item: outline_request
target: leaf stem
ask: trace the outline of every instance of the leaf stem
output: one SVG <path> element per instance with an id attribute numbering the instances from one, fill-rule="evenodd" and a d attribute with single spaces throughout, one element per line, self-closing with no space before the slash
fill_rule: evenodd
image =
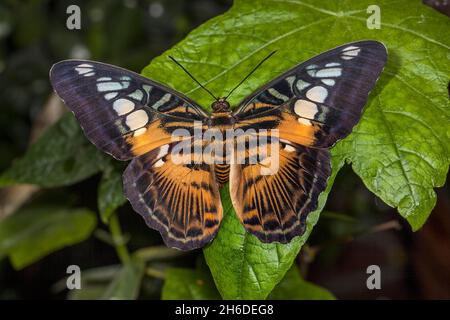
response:
<path id="1" fill-rule="evenodd" d="M 158 269 L 148 267 L 147 269 L 146 267 L 145 274 L 148 276 L 153 277 L 159 279 L 165 279 L 165 273 L 163 271 L 157 270 Z"/>
<path id="2" fill-rule="evenodd" d="M 109 229 L 111 233 L 113 240 L 113 244 L 115 248 L 117 254 L 122 263 L 122 264 L 129 263 L 130 261 L 130 255 L 126 246 L 126 245 L 123 240 L 124 238 L 116 212 L 115 212 L 111 215 L 109 223 Z"/>
<path id="3" fill-rule="evenodd" d="M 163 246 L 154 246 L 152 247 L 147 247 L 139 249 L 133 253 L 133 257 L 136 257 L 148 262 L 149 261 L 160 260 L 164 260 L 179 257 L 187 254 L 187 252 L 174 249 Z"/>

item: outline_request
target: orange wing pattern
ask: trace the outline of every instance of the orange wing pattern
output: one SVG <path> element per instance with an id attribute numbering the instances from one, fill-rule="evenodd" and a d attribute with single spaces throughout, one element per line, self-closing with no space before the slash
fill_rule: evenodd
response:
<path id="1" fill-rule="evenodd" d="M 300 235 L 304 232 L 308 213 L 316 209 L 319 195 L 326 187 L 327 180 L 330 174 L 329 150 L 314 149 L 292 144 L 282 143 L 278 143 L 279 167 L 271 167 L 272 157 L 269 153 L 254 164 L 236 164 L 231 166 L 230 179 L 230 190 L 231 198 L 237 214 L 247 231 L 255 235 L 263 242 L 276 242 L 286 243 L 296 236 Z"/>
<path id="2" fill-rule="evenodd" d="M 160 147 L 132 160 L 124 173 L 124 191 L 135 211 L 142 215 L 149 226 L 159 231 L 168 246 L 186 250 L 202 247 L 213 239 L 218 230 L 222 217 L 222 209 L 218 187 L 216 183 L 213 168 L 205 164 L 179 164 L 175 164 L 172 154 L 172 149 L 176 143 L 161 146 Z"/>

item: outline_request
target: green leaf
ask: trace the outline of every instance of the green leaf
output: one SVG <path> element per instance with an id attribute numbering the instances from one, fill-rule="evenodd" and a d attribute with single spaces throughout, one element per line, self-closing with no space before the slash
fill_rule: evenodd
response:
<path id="1" fill-rule="evenodd" d="M 144 262 L 138 259 L 134 259 L 129 262 L 123 265 L 110 284 L 102 296 L 102 299 L 125 300 L 132 300 L 136 299 L 138 295 L 145 266 Z"/>
<path id="2" fill-rule="evenodd" d="M 100 212 L 100 216 L 103 223 L 107 224 L 111 215 L 115 210 L 126 202 L 126 199 L 123 193 L 122 182 L 122 176 L 121 171 L 115 170 L 112 166 L 104 170 L 99 186 L 98 195 L 98 207 Z"/>
<path id="3" fill-rule="evenodd" d="M 98 172 L 110 161 L 109 157 L 103 154 L 90 143 L 87 140 L 82 133 L 79 125 L 71 113 L 67 113 L 55 124 L 51 127 L 33 144 L 22 158 L 15 161 L 7 171 L 0 175 L 0 187 L 15 184 L 26 183 L 39 185 L 45 187 L 51 187 L 69 185 L 82 180 Z"/>
<path id="4" fill-rule="evenodd" d="M 271 293 L 268 298 L 275 300 L 334 300 L 336 299 L 332 293 L 325 289 L 321 287 L 309 282 L 304 280 L 301 276 L 298 268 L 294 265 L 286 274 L 284 278 L 276 287 Z"/>
<path id="5" fill-rule="evenodd" d="M 95 213 L 86 209 L 79 209 L 57 208 L 43 208 L 29 209 L 18 212 L 0 221 L 0 255 L 8 254 L 15 269 L 21 269 L 49 254 L 64 247 L 78 243 L 88 238 L 96 225 L 96 220 Z"/>
<path id="6" fill-rule="evenodd" d="M 350 162 L 367 187 L 389 205 L 396 207 L 416 231 L 426 220 L 436 201 L 434 187 L 442 186 L 446 177 L 450 157 L 448 143 L 450 136 L 450 107 L 447 90 L 448 75 L 450 71 L 450 44 L 450 19 L 419 3 L 406 0 L 378 2 L 381 12 L 381 29 L 367 29 L 368 7 L 374 3 L 370 0 L 355 1 L 303 0 L 236 0 L 231 10 L 207 22 L 189 34 L 187 38 L 155 60 L 143 70 L 143 75 L 162 82 L 186 94 L 208 109 L 212 100 L 176 66 L 168 59 L 168 55 L 174 56 L 216 95 L 223 96 L 242 79 L 245 74 L 272 50 L 279 51 L 239 88 L 229 100 L 233 106 L 257 88 L 296 64 L 324 51 L 344 43 L 364 39 L 375 39 L 383 42 L 388 48 L 389 56 L 386 68 L 369 100 L 363 117 L 351 136 L 341 142 L 332 150 L 334 175 L 346 160 Z M 287 245 L 263 244 L 247 234 L 237 220 L 225 190 L 223 203 L 226 213 L 217 238 L 204 252 L 218 289 L 224 298 L 265 298 L 287 270 L 318 219 L 320 210 L 310 214 L 307 233 Z M 331 179 L 327 191 L 321 197 L 320 208 L 322 208 L 333 179 Z"/>
<path id="7" fill-rule="evenodd" d="M 216 300 L 221 298 L 215 286 L 212 278 L 210 274 L 207 270 L 174 268 L 170 268 L 165 271 L 165 280 L 162 295 L 162 300 Z"/>

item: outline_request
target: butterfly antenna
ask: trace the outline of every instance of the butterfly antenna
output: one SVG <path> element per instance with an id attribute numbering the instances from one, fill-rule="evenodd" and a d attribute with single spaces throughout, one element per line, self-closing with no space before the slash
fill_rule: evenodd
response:
<path id="1" fill-rule="evenodd" d="M 276 50 L 272 52 L 262 60 L 248 73 L 246 77 L 241 80 L 229 93 L 225 98 L 225 100 L 243 83 L 256 71 L 259 67 L 275 53 L 276 53 Z"/>
<path id="2" fill-rule="evenodd" d="M 169 58 L 185 71 L 196 83 L 213 97 L 216 101 L 219 100 L 215 95 L 204 86 L 180 63 L 174 58 L 171 56 L 169 56 Z"/>

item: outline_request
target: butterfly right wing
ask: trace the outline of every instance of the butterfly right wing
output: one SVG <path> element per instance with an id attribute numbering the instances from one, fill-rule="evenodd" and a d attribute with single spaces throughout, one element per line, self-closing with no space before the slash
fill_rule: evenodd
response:
<path id="1" fill-rule="evenodd" d="M 167 144 L 132 160 L 123 175 L 125 194 L 131 203 L 135 211 L 142 215 L 148 225 L 160 232 L 166 245 L 183 250 L 190 250 L 202 247 L 213 239 L 217 232 L 222 218 L 222 208 L 219 191 L 212 166 L 202 163 L 194 163 L 177 159 L 178 152 L 173 150 L 180 143 Z M 190 141 L 185 141 L 188 145 L 190 149 Z"/>
<path id="2" fill-rule="evenodd" d="M 184 129 L 192 133 L 194 121 L 204 121 L 208 115 L 190 99 L 171 89 L 128 70 L 99 62 L 78 60 L 67 60 L 55 64 L 50 71 L 50 80 L 56 92 L 75 115 L 88 139 L 100 149 L 120 160 L 127 160 L 150 151 L 160 146 L 171 142 L 173 130 Z"/>

